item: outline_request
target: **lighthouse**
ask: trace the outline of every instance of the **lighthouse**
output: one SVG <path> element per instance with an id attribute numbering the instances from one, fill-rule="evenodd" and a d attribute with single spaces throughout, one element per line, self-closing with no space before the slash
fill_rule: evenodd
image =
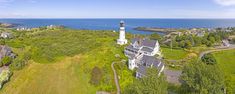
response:
<path id="1" fill-rule="evenodd" d="M 119 37 L 118 41 L 117 39 L 117 44 L 122 45 L 128 44 L 127 43 L 127 41 L 125 37 L 125 25 L 124 21 L 121 21 L 120 24 Z"/>

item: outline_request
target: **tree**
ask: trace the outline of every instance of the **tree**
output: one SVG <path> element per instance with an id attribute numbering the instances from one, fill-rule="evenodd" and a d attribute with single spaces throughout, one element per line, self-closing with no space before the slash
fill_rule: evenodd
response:
<path id="1" fill-rule="evenodd" d="M 99 85 L 101 80 L 102 80 L 102 75 L 103 77 L 102 72 L 102 71 L 99 67 L 95 67 L 92 69 L 91 76 L 90 83 L 96 86 Z"/>
<path id="2" fill-rule="evenodd" d="M 154 33 L 150 35 L 150 39 L 155 40 L 161 41 L 162 37 L 162 36 L 156 33 Z"/>
<path id="3" fill-rule="evenodd" d="M 215 38 L 213 36 L 209 36 L 208 39 L 213 45 L 215 42 Z"/>
<path id="4" fill-rule="evenodd" d="M 182 81 L 183 81 L 182 86 L 183 92 L 189 94 L 223 94 L 224 92 L 225 85 L 225 81 L 224 76 L 220 69 L 215 65 L 206 65 L 206 64 L 201 62 L 197 62 L 197 60 L 193 60 L 192 62 L 184 67 L 181 77 Z"/>
<path id="5" fill-rule="evenodd" d="M 167 82 L 166 82 L 164 77 L 163 75 L 159 76 L 158 73 L 157 69 L 152 68 L 147 70 L 147 76 L 140 79 L 137 79 L 133 82 L 134 83 L 126 87 L 123 93 L 126 94 L 167 94 Z"/>
<path id="6" fill-rule="evenodd" d="M 202 62 L 203 62 L 209 65 L 213 65 L 217 63 L 217 62 L 214 56 L 210 53 L 209 54 L 205 54 L 202 58 Z"/>
<path id="7" fill-rule="evenodd" d="M 172 46 L 174 47 L 178 47 L 178 42 L 177 42 L 174 40 L 172 40 Z"/>
<path id="8" fill-rule="evenodd" d="M 5 45 L 5 39 L 2 39 L 1 37 L 0 41 L 0 45 Z"/>
<path id="9" fill-rule="evenodd" d="M 185 47 L 185 41 L 181 41 L 179 44 L 180 47 L 183 48 Z"/>
<path id="10" fill-rule="evenodd" d="M 191 42 L 189 40 L 185 41 L 184 49 L 185 48 L 190 49 L 192 46 Z"/>
<path id="11" fill-rule="evenodd" d="M 12 64 L 10 64 L 10 69 L 14 70 L 18 70 L 22 69 L 25 65 L 26 62 L 21 58 L 17 58 L 13 60 Z"/>
<path id="12" fill-rule="evenodd" d="M 235 38 L 232 38 L 232 43 L 235 43 Z"/>
<path id="13" fill-rule="evenodd" d="M 2 62 L 1 60 L 2 65 L 4 65 L 5 66 L 10 64 L 12 60 L 9 56 L 4 56 L 6 57 L 2 58 Z"/>
<path id="14" fill-rule="evenodd" d="M 206 41 L 206 45 L 207 47 L 211 47 L 212 45 L 213 44 L 209 41 Z"/>
<path id="15" fill-rule="evenodd" d="M 202 43 L 202 38 L 198 37 L 193 37 L 194 43 L 196 43 L 192 46 L 200 46 Z"/>

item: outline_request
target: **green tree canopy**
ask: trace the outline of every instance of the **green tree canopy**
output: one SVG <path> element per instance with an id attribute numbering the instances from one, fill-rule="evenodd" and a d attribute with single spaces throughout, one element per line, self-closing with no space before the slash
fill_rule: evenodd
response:
<path id="1" fill-rule="evenodd" d="M 10 64 L 12 60 L 10 57 L 6 56 L 4 58 L 3 57 L 1 62 L 3 66 L 4 64 L 5 66 Z"/>
<path id="2" fill-rule="evenodd" d="M 158 75 L 158 71 L 156 69 L 152 68 L 150 69 L 148 69 L 147 74 L 149 76 L 144 77 L 140 79 L 136 79 L 133 83 L 134 84 L 132 84 L 126 88 L 125 87 L 124 94 L 167 94 L 167 82 L 166 82 L 164 77 L 163 75 L 159 76 Z"/>
<path id="3" fill-rule="evenodd" d="M 207 64 L 213 65 L 217 63 L 216 59 L 215 58 L 212 54 L 208 53 L 210 54 L 205 54 L 202 58 L 202 62 L 206 63 Z"/>
<path id="4" fill-rule="evenodd" d="M 199 62 L 197 62 L 196 60 L 184 67 L 181 78 L 183 81 L 182 86 L 182 90 L 183 88 L 184 93 L 191 94 L 222 94 L 224 93 L 223 90 L 225 87 L 225 83 L 224 77 L 220 69 L 215 65 L 206 65 L 205 63 Z"/>
<path id="5" fill-rule="evenodd" d="M 150 35 L 150 39 L 155 40 L 161 41 L 162 40 L 162 36 L 156 33 L 154 33 Z"/>

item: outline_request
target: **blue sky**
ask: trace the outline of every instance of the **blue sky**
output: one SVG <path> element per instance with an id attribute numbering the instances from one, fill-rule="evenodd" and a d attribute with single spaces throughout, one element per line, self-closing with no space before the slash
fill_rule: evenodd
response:
<path id="1" fill-rule="evenodd" d="M 0 18 L 235 18 L 235 0 L 0 0 Z"/>

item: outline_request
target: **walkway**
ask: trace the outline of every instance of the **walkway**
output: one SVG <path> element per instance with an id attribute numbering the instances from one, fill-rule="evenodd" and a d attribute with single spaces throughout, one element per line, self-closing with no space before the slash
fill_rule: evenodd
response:
<path id="1" fill-rule="evenodd" d="M 114 64 L 117 62 L 113 62 L 111 66 L 114 74 L 114 78 L 117 91 L 117 94 L 121 94 L 121 89 L 120 88 L 118 76 L 114 67 Z"/>

